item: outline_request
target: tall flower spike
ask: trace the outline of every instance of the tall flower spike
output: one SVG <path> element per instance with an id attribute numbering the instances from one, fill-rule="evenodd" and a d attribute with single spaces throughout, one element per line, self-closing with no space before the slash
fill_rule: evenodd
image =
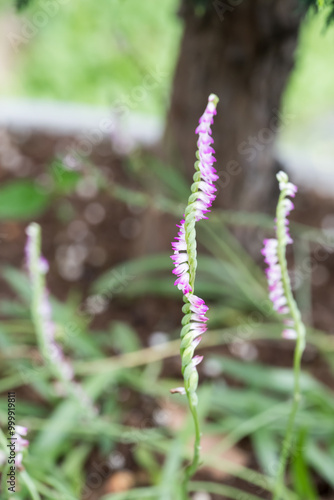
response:
<path id="1" fill-rule="evenodd" d="M 196 237 L 195 223 L 202 219 L 207 218 L 205 214 L 209 212 L 215 197 L 216 188 L 214 182 L 219 178 L 213 165 L 215 161 L 214 154 L 211 126 L 218 102 L 218 97 L 211 93 L 204 113 L 201 117 L 196 132 L 198 136 L 198 150 L 196 155 L 198 159 L 195 164 L 195 171 L 191 188 L 192 193 L 189 197 L 184 217 L 177 226 L 179 228 L 178 235 L 172 245 L 174 253 L 171 257 L 175 267 L 173 273 L 178 276 L 174 284 L 183 292 L 185 303 L 183 310 L 185 314 L 181 336 L 181 345 L 182 367 L 185 383 L 185 390 L 196 406 L 197 402 L 196 392 L 198 379 L 196 366 L 201 361 L 201 357 L 193 357 L 195 349 L 201 339 L 201 335 L 207 330 L 206 323 L 208 318 L 204 315 L 208 309 L 203 300 L 193 294 L 197 262 Z"/>
<path id="2" fill-rule="evenodd" d="M 287 197 L 294 197 L 297 191 L 297 187 L 290 182 L 286 173 L 281 171 L 276 175 L 279 183 L 280 194 L 275 222 L 276 222 L 276 238 L 264 239 L 264 246 L 261 252 L 267 265 L 266 273 L 268 282 L 269 293 L 269 297 L 273 304 L 274 310 L 286 317 L 283 320 L 286 327 L 282 333 L 283 338 L 290 339 L 295 339 L 297 336 L 296 328 L 291 309 L 283 282 L 282 269 L 279 259 L 279 253 L 285 257 L 286 246 L 293 243 L 289 229 L 289 221 L 288 216 L 294 207 L 293 202 Z M 286 284 L 291 289 L 290 282 Z"/>
<path id="3" fill-rule="evenodd" d="M 50 367 L 54 375 L 62 384 L 62 390 L 69 392 L 92 414 L 96 414 L 96 410 L 93 404 L 81 385 L 74 380 L 74 374 L 72 366 L 66 359 L 60 346 L 55 339 L 55 326 L 52 320 L 52 311 L 49 299 L 49 293 L 45 286 L 45 276 L 49 268 L 48 262 L 44 257 L 40 255 L 41 233 L 40 226 L 35 223 L 31 223 L 26 230 L 27 236 L 27 240 L 25 248 L 26 264 L 28 271 L 32 292 L 32 300 L 31 304 L 32 318 L 35 328 L 41 353 L 45 361 L 50 364 Z"/>
<path id="4" fill-rule="evenodd" d="M 284 316 L 283 321 L 286 327 L 283 331 L 283 337 L 289 339 L 296 339 L 294 355 L 294 378 L 293 401 L 282 448 L 274 491 L 273 500 L 280 500 L 282 496 L 285 469 L 290 452 L 295 420 L 301 396 L 300 383 L 301 360 L 305 346 L 305 327 L 302 321 L 301 315 L 293 296 L 287 267 L 286 252 L 286 246 L 293 242 L 289 230 L 289 223 L 288 216 L 294 207 L 290 197 L 294 197 L 297 191 L 297 187 L 289 181 L 287 174 L 281 171 L 277 175 L 280 192 L 276 213 L 276 238 L 264 240 L 264 246 L 262 253 L 268 266 L 266 270 L 269 288 L 269 296 L 276 311 Z"/>
<path id="5" fill-rule="evenodd" d="M 184 294 L 184 305 L 182 309 L 184 316 L 182 323 L 180 352 L 182 363 L 182 372 L 184 380 L 184 387 L 179 387 L 170 391 L 174 393 L 186 394 L 195 425 L 195 435 L 194 455 L 192 463 L 186 471 L 184 486 L 186 492 L 188 481 L 196 471 L 199 462 L 200 442 L 200 432 L 197 411 L 198 398 L 196 393 L 198 382 L 197 366 L 202 360 L 202 356 L 194 356 L 195 350 L 201 340 L 201 336 L 207 329 L 206 323 L 209 319 L 205 316 L 208 308 L 202 299 L 194 294 L 194 288 L 197 263 L 197 252 L 195 223 L 202 219 L 206 219 L 215 198 L 216 189 L 214 182 L 219 178 L 213 165 L 215 161 L 211 128 L 218 101 L 218 97 L 211 93 L 204 113 L 200 119 L 196 132 L 198 136 L 195 169 L 191 191 L 183 219 L 180 221 L 178 234 L 172 245 L 174 253 L 171 257 L 176 268 L 172 271 L 177 277 L 175 284 Z"/>

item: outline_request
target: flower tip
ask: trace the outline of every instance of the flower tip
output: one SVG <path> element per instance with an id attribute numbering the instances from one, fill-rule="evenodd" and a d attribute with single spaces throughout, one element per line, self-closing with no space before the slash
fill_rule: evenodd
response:
<path id="1" fill-rule="evenodd" d="M 27 227 L 25 231 L 28 236 L 32 237 L 36 235 L 37 235 L 39 227 L 38 223 L 32 222 Z"/>
<path id="2" fill-rule="evenodd" d="M 216 94 L 212 93 L 211 95 L 210 93 L 208 100 L 209 102 L 213 102 L 216 106 L 218 104 L 219 100 L 218 96 Z"/>
<path id="3" fill-rule="evenodd" d="M 192 362 L 193 360 L 193 365 L 194 367 L 198 365 L 202 362 L 204 356 L 196 355 L 195 357 L 194 355 Z"/>
<path id="4" fill-rule="evenodd" d="M 288 175 L 282 170 L 277 173 L 276 177 L 279 182 L 287 183 L 289 180 Z"/>

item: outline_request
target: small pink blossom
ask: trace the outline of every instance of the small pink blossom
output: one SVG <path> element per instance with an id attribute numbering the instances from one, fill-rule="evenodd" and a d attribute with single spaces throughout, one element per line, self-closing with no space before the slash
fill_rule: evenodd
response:
<path id="1" fill-rule="evenodd" d="M 282 337 L 285 339 L 291 339 L 293 340 L 297 338 L 297 334 L 296 330 L 292 329 L 284 329 L 282 333 Z"/>
<path id="2" fill-rule="evenodd" d="M 22 464 L 23 454 L 24 449 L 28 447 L 29 443 L 30 442 L 22 437 L 27 435 L 27 428 L 22 426 L 16 425 L 15 428 L 15 433 L 13 437 L 12 438 L 15 442 L 15 450 L 16 454 L 15 459 L 15 464 L 18 468 L 22 470 L 24 468 Z"/>

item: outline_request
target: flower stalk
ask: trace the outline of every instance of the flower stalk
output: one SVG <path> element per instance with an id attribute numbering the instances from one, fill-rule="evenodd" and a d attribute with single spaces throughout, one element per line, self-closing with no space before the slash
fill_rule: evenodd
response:
<path id="1" fill-rule="evenodd" d="M 284 478 L 286 465 L 291 449 L 295 420 L 301 398 L 300 383 L 301 361 L 305 346 L 306 331 L 297 305 L 292 292 L 286 257 L 286 245 L 293 243 L 289 230 L 288 214 L 295 207 L 289 197 L 294 197 L 297 191 L 297 187 L 289 181 L 287 174 L 281 171 L 276 175 L 279 182 L 280 193 L 276 213 L 276 238 L 265 240 L 262 252 L 268 265 L 266 272 L 269 286 L 269 296 L 273 303 L 274 309 L 284 316 L 283 322 L 285 327 L 282 333 L 283 338 L 296 340 L 294 355 L 294 377 L 293 400 L 281 452 L 274 492 L 273 500 L 281 500 L 284 488 Z"/>
<path id="2" fill-rule="evenodd" d="M 178 392 L 187 396 L 189 408 L 194 422 L 195 436 L 193 460 L 186 470 L 183 485 L 184 498 L 188 498 L 188 482 L 195 473 L 199 465 L 200 459 L 200 446 L 201 436 L 199 420 L 197 411 L 198 399 L 196 392 L 198 384 L 198 378 L 197 365 L 203 360 L 202 356 L 194 356 L 195 350 L 201 340 L 201 336 L 207 329 L 206 323 L 209 319 L 205 316 L 208 308 L 205 304 L 204 300 L 194 294 L 197 262 L 196 222 L 206 218 L 215 197 L 216 188 L 214 182 L 219 178 L 213 165 L 216 160 L 213 155 L 214 151 L 211 145 L 213 143 L 211 127 L 219 98 L 212 93 L 208 98 L 208 103 L 204 113 L 200 119 L 196 132 L 198 136 L 195 170 L 191 192 L 185 212 L 184 217 L 177 226 L 179 230 L 178 235 L 172 245 L 174 253 L 171 257 L 175 266 L 173 272 L 177 277 L 175 284 L 184 294 L 183 298 L 185 303 L 182 309 L 184 316 L 182 322 L 180 351 L 182 363 L 182 371 L 184 382 L 184 387 L 172 389 L 173 393 Z"/>
<path id="3" fill-rule="evenodd" d="M 70 363 L 66 360 L 63 352 L 60 346 L 55 339 L 55 326 L 52 320 L 52 311 L 49 299 L 49 294 L 45 284 L 45 276 L 49 269 L 49 265 L 47 261 L 41 254 L 41 229 L 39 225 L 35 223 L 31 223 L 26 230 L 27 236 L 27 241 L 25 249 L 26 257 L 26 263 L 28 271 L 32 294 L 31 305 L 31 310 L 32 320 L 36 331 L 40 352 L 45 362 L 49 364 L 51 371 L 55 377 L 61 384 L 62 389 L 65 393 L 69 393 L 77 399 L 81 407 L 93 416 L 97 413 L 92 402 L 80 384 L 75 381 L 73 368 Z"/>

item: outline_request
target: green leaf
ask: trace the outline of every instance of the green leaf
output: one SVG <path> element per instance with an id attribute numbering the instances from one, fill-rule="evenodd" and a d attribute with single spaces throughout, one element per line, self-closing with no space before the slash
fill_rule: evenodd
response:
<path id="1" fill-rule="evenodd" d="M 311 476 L 304 458 L 304 453 L 306 433 L 305 431 L 301 431 L 298 436 L 296 452 L 293 454 L 292 461 L 292 474 L 294 489 L 300 498 L 307 500 L 317 500 L 317 495 L 316 491 L 312 482 Z"/>
<path id="2" fill-rule="evenodd" d="M 1 272 L 2 276 L 11 287 L 17 294 L 25 304 L 30 304 L 31 297 L 29 281 L 27 275 L 23 272 L 17 270 L 13 267 L 9 266 L 5 266 L 7 267 L 2 268 Z"/>
<path id="3" fill-rule="evenodd" d="M 58 160 L 55 160 L 50 167 L 51 174 L 55 185 L 56 191 L 62 194 L 67 194 L 72 192 L 75 188 L 77 184 L 81 177 L 81 174 L 78 172 L 69 170 L 65 168 L 62 162 Z"/>
<path id="4" fill-rule="evenodd" d="M 41 498 L 38 492 L 34 481 L 27 472 L 28 471 L 24 470 L 20 472 L 19 477 L 19 478 L 26 487 L 29 493 L 32 500 L 40 500 Z"/>
<path id="5" fill-rule="evenodd" d="M 27 7 L 30 2 L 30 0 L 17 0 L 15 1 L 16 7 L 19 10 L 25 9 L 23 8 Z"/>
<path id="6" fill-rule="evenodd" d="M 62 471 L 71 483 L 74 488 L 79 492 L 81 488 L 84 481 L 85 471 L 85 464 L 90 453 L 91 453 L 92 445 L 91 443 L 82 443 L 84 444 L 79 444 L 68 452 L 61 466 Z"/>
<path id="7" fill-rule="evenodd" d="M 115 321 L 111 323 L 111 335 L 112 347 L 117 350 L 123 353 L 133 352 L 139 350 L 141 346 L 138 336 L 135 330 L 131 326 L 124 322 L 119 321 Z"/>
<path id="8" fill-rule="evenodd" d="M 19 318 L 21 317 L 25 318 L 30 315 L 29 314 L 29 309 L 18 302 L 3 299 L 0 303 L 0 313 L 6 316 L 10 316 Z"/>
<path id="9" fill-rule="evenodd" d="M 273 472 L 277 470 L 278 462 L 278 458 L 279 450 L 276 441 L 272 432 L 267 428 L 263 427 L 262 429 L 258 429 L 252 436 L 255 454 L 263 472 L 268 475 L 272 477 Z"/>
<path id="10" fill-rule="evenodd" d="M 128 286 L 131 283 L 139 277 L 149 272 L 172 270 L 173 266 L 168 254 L 159 254 L 142 257 L 119 265 L 103 274 L 95 282 L 93 286 L 93 291 L 110 295 L 123 292 Z"/>
<path id="11" fill-rule="evenodd" d="M 224 372 L 229 375 L 234 377 L 238 380 L 244 381 L 247 385 L 259 388 L 268 389 L 283 393 L 291 393 L 293 389 L 294 378 L 292 370 L 283 368 L 274 368 L 256 363 L 247 363 L 224 357 L 215 358 L 217 363 L 221 363 Z M 301 375 L 301 385 L 302 391 L 322 391 L 322 385 L 313 378 L 310 374 L 303 372 Z"/>
<path id="12" fill-rule="evenodd" d="M 155 160 L 154 162 L 149 162 L 149 172 L 152 177 L 152 171 L 159 180 L 160 180 L 161 186 L 169 188 L 169 195 L 175 196 L 183 203 L 188 198 L 189 194 L 189 183 L 182 174 L 179 169 L 174 168 L 169 165 L 162 164 Z"/>
<path id="13" fill-rule="evenodd" d="M 3 325 L 0 324 L 0 349 L 3 350 L 13 345 L 13 337 L 9 334 L 7 332 Z"/>
<path id="14" fill-rule="evenodd" d="M 161 473 L 161 478 L 160 483 L 161 489 L 161 493 L 159 497 L 162 500 L 168 500 L 172 498 L 175 499 L 176 497 L 176 493 L 175 489 L 177 485 L 178 481 L 176 481 L 179 472 L 182 467 L 182 453 L 184 446 L 180 435 L 180 437 L 171 442 L 170 448 L 166 456 L 164 464 Z"/>
<path id="15" fill-rule="evenodd" d="M 106 496 L 101 497 L 101 500 L 146 500 L 150 499 L 155 500 L 160 497 L 161 493 L 161 488 L 155 487 L 145 487 L 141 488 L 130 490 L 126 492 L 118 493 L 107 494 Z"/>
<path id="16" fill-rule="evenodd" d="M 153 451 L 147 448 L 144 443 L 138 443 L 134 449 L 134 457 L 136 462 L 140 467 L 141 470 L 145 470 L 153 483 L 157 482 L 158 480 L 160 470 L 160 466 L 157 461 L 156 457 L 154 456 Z"/>
<path id="17" fill-rule="evenodd" d="M 79 416 L 78 405 L 73 400 L 65 400 L 56 408 L 47 420 L 32 444 L 30 448 L 31 453 L 35 455 L 39 455 L 41 460 L 50 463 L 59 455 L 59 453 L 69 446 L 69 435 L 78 423 Z"/>
<path id="18" fill-rule="evenodd" d="M 334 469 L 334 459 L 326 450 L 322 449 L 313 442 L 309 442 L 305 450 L 306 457 L 308 464 L 312 466 L 318 473 L 326 481 L 334 488 L 334 477 L 333 473 Z"/>
<path id="19" fill-rule="evenodd" d="M 49 204 L 50 199 L 49 195 L 36 185 L 36 183 L 31 180 L 10 181 L 7 184 L 0 188 L 0 219 L 21 219 L 26 220 L 41 214 Z"/>

